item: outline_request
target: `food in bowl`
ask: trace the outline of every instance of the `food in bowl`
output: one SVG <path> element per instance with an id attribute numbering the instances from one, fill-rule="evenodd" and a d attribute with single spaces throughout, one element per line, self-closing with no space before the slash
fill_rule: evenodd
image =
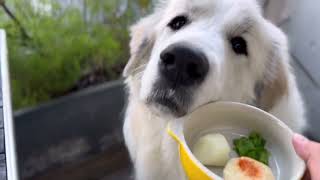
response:
<path id="1" fill-rule="evenodd" d="M 223 172 L 224 166 L 208 166 L 201 163 L 194 155 L 193 150 L 195 144 L 201 136 L 210 133 L 219 133 L 224 135 L 233 149 L 233 139 L 234 140 L 245 136 L 248 137 L 248 131 L 254 131 L 260 133 L 266 141 L 266 147 L 271 155 L 269 158 L 269 165 L 275 178 L 280 180 L 301 179 L 305 171 L 306 166 L 303 160 L 299 158 L 295 152 L 291 142 L 292 138 L 293 132 L 288 126 L 278 119 L 270 114 L 250 105 L 230 102 L 219 102 L 209 104 L 198 109 L 187 116 L 169 122 L 167 131 L 173 139 L 177 141 L 177 148 L 179 151 L 180 162 L 185 172 L 188 179 L 193 180 L 205 179 L 208 180 L 212 179 L 219 180 L 223 180 Z M 230 158 L 235 158 L 240 157 L 232 150 L 230 154 Z"/>
<path id="2" fill-rule="evenodd" d="M 249 180 L 253 179 L 258 180 L 271 180 L 275 179 L 271 169 L 268 167 L 269 159 L 269 152 L 265 147 L 266 141 L 259 133 L 255 132 L 251 132 L 248 137 L 243 137 L 233 140 L 234 147 L 234 151 L 238 154 L 239 158 L 235 158 L 230 160 L 230 155 L 231 149 L 225 136 L 221 134 L 208 134 L 198 139 L 195 144 L 192 151 L 197 159 L 203 164 L 207 166 L 219 166 L 224 167 L 223 171 L 225 180 Z"/>
<path id="3" fill-rule="evenodd" d="M 236 139 L 233 141 L 234 147 L 234 149 L 239 156 L 241 157 L 243 156 L 252 158 L 267 165 L 269 164 L 269 154 L 270 154 L 266 148 L 265 147 L 266 141 L 259 133 L 255 132 L 251 132 L 249 136 L 250 137 L 241 137 L 240 139 Z"/>
<path id="4" fill-rule="evenodd" d="M 225 166 L 229 159 L 229 155 L 231 151 L 231 149 L 226 139 L 223 135 L 219 134 L 207 134 L 199 139 L 195 144 L 193 148 L 193 152 L 196 158 L 203 164 L 209 166 Z"/>
<path id="5" fill-rule="evenodd" d="M 275 180 L 275 178 L 270 168 L 266 165 L 262 163 L 251 158 L 245 157 L 241 157 L 239 158 L 235 158 L 230 160 L 227 164 L 224 170 L 224 179 L 227 180 Z"/>

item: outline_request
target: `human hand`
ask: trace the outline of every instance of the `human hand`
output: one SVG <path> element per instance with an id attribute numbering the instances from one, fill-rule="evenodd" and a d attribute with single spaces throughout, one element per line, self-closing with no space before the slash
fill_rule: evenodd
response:
<path id="1" fill-rule="evenodd" d="M 309 140 L 303 136 L 298 134 L 295 134 L 293 138 L 293 143 L 296 153 L 306 162 L 308 170 L 307 171 L 305 176 L 302 180 L 320 180 L 320 143 L 317 143 Z"/>

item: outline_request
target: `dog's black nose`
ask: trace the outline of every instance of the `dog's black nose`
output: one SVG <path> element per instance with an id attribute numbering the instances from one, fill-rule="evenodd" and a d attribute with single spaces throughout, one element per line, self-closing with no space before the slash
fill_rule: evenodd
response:
<path id="1" fill-rule="evenodd" d="M 183 44 L 174 44 L 165 49 L 160 55 L 161 60 L 159 65 L 160 67 L 160 71 L 161 75 L 170 85 L 174 86 L 178 86 L 180 85 L 185 86 L 189 86 L 197 84 L 202 82 L 207 74 L 209 70 L 209 65 L 208 61 L 206 57 L 200 50 L 189 47 Z"/>

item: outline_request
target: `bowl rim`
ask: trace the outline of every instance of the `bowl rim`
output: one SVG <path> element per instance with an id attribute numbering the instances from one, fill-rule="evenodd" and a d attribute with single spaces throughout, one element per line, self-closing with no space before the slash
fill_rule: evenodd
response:
<path id="1" fill-rule="evenodd" d="M 286 130 L 286 133 L 290 133 L 289 134 L 292 138 L 294 134 L 294 131 L 278 118 L 270 113 L 251 105 L 237 102 L 227 101 L 220 101 L 216 102 L 211 102 L 198 107 L 198 108 L 191 112 L 187 115 L 178 119 L 179 120 L 189 120 L 191 116 L 199 110 L 206 107 L 207 106 L 212 105 L 217 106 L 228 107 L 233 106 L 231 107 L 240 109 L 238 108 L 246 109 L 250 111 L 258 113 L 265 116 L 275 124 Z M 204 170 L 204 172 L 210 172 L 208 175 L 213 174 L 219 177 L 221 176 L 219 176 L 210 170 L 199 161 L 194 155 L 188 145 L 185 138 L 184 132 L 185 122 L 184 124 L 183 122 L 181 135 L 182 135 L 181 139 L 184 143 L 183 142 L 183 146 L 188 154 L 192 160 Z M 291 179 L 293 180 L 297 180 L 302 178 L 306 170 L 306 166 L 304 161 L 297 155 L 298 159 L 301 163 L 299 163 L 303 166 L 299 168 Z"/>

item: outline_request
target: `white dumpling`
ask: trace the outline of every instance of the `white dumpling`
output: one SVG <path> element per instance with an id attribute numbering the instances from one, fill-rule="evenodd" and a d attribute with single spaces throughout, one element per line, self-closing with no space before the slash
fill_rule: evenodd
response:
<path id="1" fill-rule="evenodd" d="M 202 137 L 197 141 L 193 147 L 193 153 L 198 160 L 203 164 L 209 166 L 225 166 L 229 159 L 229 154 L 231 150 L 231 149 L 226 139 L 223 135 L 219 134 L 209 134 Z"/>

